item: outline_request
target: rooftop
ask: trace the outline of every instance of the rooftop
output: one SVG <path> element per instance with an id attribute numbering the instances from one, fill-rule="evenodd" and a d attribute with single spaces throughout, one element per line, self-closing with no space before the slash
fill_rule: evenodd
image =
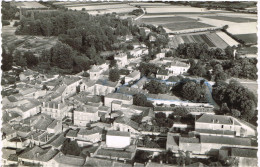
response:
<path id="1" fill-rule="evenodd" d="M 106 86 L 115 88 L 117 86 L 118 82 L 113 82 L 108 80 L 104 80 L 98 79 L 100 80 L 97 80 L 95 84 Z"/>
<path id="2" fill-rule="evenodd" d="M 125 77 L 133 78 L 141 74 L 139 73 L 141 72 L 134 70 L 136 71 L 134 71 Z"/>
<path id="3" fill-rule="evenodd" d="M 105 98 L 112 98 L 120 100 L 131 100 L 134 98 L 132 96 L 124 95 L 126 94 L 116 93 L 110 93 L 106 95 Z"/>
<path id="4" fill-rule="evenodd" d="M 204 114 L 196 120 L 196 122 L 203 123 L 208 123 L 221 124 L 225 124 L 232 125 L 234 123 L 236 125 L 240 125 L 235 121 L 234 121 L 232 117 L 223 115 L 216 115 L 208 114 Z"/>
<path id="5" fill-rule="evenodd" d="M 130 137 L 130 132 L 125 132 L 119 131 L 109 130 L 111 131 L 107 131 L 107 135 L 112 136 L 119 136 Z"/>
<path id="6" fill-rule="evenodd" d="M 137 123 L 130 119 L 126 117 L 119 117 L 113 122 L 118 123 L 119 123 L 127 125 L 131 127 L 136 130 L 138 130 L 139 126 L 138 123 Z"/>
<path id="7" fill-rule="evenodd" d="M 61 164 L 64 164 L 68 166 L 83 166 L 85 162 L 85 159 L 83 157 L 79 156 L 68 155 L 64 155 L 64 154 L 60 152 L 54 157 L 54 161 L 55 161 Z"/>
<path id="8" fill-rule="evenodd" d="M 238 157 L 244 157 L 253 158 L 257 158 L 257 154 L 258 150 L 256 149 L 239 148 L 231 148 L 231 156 Z"/>
<path id="9" fill-rule="evenodd" d="M 231 139 L 230 137 L 220 136 L 211 136 L 201 135 L 200 137 L 201 143 L 212 143 L 221 144 L 234 145 L 251 146 L 252 146 L 252 142 L 251 139 L 247 138 L 240 138 L 236 137 Z"/>

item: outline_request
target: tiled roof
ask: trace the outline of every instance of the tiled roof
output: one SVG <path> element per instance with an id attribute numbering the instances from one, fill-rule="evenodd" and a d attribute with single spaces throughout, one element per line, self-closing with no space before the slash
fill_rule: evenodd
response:
<path id="1" fill-rule="evenodd" d="M 66 137 L 77 137 L 78 130 L 71 130 L 73 129 L 69 130 L 67 134 L 66 133 Z"/>
<path id="2" fill-rule="evenodd" d="M 50 144 L 52 147 L 57 148 L 61 146 L 62 144 L 63 146 L 63 142 L 64 143 L 66 139 L 64 135 L 64 133 L 62 133 L 58 135 L 58 137 L 53 140 Z"/>
<path id="3" fill-rule="evenodd" d="M 215 134 L 231 135 L 235 135 L 235 132 L 234 131 L 222 130 L 218 130 L 204 129 L 196 129 L 196 132 L 202 133 Z"/>
<path id="4" fill-rule="evenodd" d="M 18 92 L 22 95 L 25 95 L 36 92 L 38 90 L 34 88 L 27 88 L 29 89 L 24 89 Z"/>
<path id="5" fill-rule="evenodd" d="M 172 67 L 170 66 L 184 67 L 190 67 L 188 66 L 190 65 L 183 62 L 177 61 L 174 61 L 166 63 L 166 66 Z"/>
<path id="6" fill-rule="evenodd" d="M 234 145 L 251 146 L 252 146 L 252 144 L 251 139 L 247 138 L 233 138 L 231 139 L 230 137 L 220 136 L 211 136 L 201 135 L 200 137 L 201 143 L 212 143 L 221 144 Z"/>
<path id="7" fill-rule="evenodd" d="M 43 149 L 38 146 L 36 146 L 28 150 L 26 150 L 21 154 L 17 157 L 30 160 L 34 160 L 46 162 L 53 158 L 58 152 L 57 150 L 53 150 L 52 148 Z"/>
<path id="8" fill-rule="evenodd" d="M 136 71 L 134 71 L 125 77 L 135 78 L 133 77 L 135 77 L 141 74 L 139 73 L 141 72 L 134 70 Z"/>
<path id="9" fill-rule="evenodd" d="M 113 98 L 119 100 L 131 100 L 134 98 L 131 96 L 126 95 L 119 93 L 110 93 L 106 95 L 105 98 Z"/>
<path id="10" fill-rule="evenodd" d="M 75 109 L 75 111 L 86 112 L 90 113 L 94 113 L 98 112 L 98 106 L 96 107 L 88 105 L 84 105 L 82 106 L 81 106 Z"/>
<path id="11" fill-rule="evenodd" d="M 130 95 L 134 95 L 139 93 L 146 94 L 149 92 L 146 90 L 136 88 L 130 87 L 125 87 L 127 86 L 123 87 L 120 87 L 117 91 L 117 93 L 121 93 Z"/>
<path id="12" fill-rule="evenodd" d="M 106 86 L 115 88 L 117 86 L 118 82 L 113 82 L 108 80 L 104 80 L 98 79 L 100 80 L 97 80 L 95 84 Z"/>
<path id="13" fill-rule="evenodd" d="M 179 140 L 180 143 L 199 143 L 199 138 L 191 137 L 180 137 Z"/>
<path id="14" fill-rule="evenodd" d="M 34 127 L 35 129 L 46 130 L 48 126 L 52 123 L 54 119 L 53 119 L 48 116 L 42 115 L 40 115 L 38 120 L 35 124 Z"/>
<path id="15" fill-rule="evenodd" d="M 146 94 L 147 98 L 153 99 L 168 100 L 179 100 L 179 98 L 175 96 L 171 96 L 166 94 L 147 94 L 147 96 Z"/>
<path id="16" fill-rule="evenodd" d="M 11 102 L 17 102 L 18 100 L 15 96 L 11 95 L 12 96 L 7 96 L 7 99 Z"/>
<path id="17" fill-rule="evenodd" d="M 157 75 L 164 75 L 168 76 L 169 71 L 167 70 L 162 70 L 162 69 L 158 71 Z"/>
<path id="18" fill-rule="evenodd" d="M 59 152 L 54 158 L 54 159 L 57 163 L 62 164 L 69 166 L 73 167 L 76 166 L 83 166 L 85 162 L 85 159 L 83 157 L 79 156 L 67 155 L 62 154 L 64 153 Z M 62 166 L 64 165 L 60 165 Z"/>
<path id="19" fill-rule="evenodd" d="M 82 79 L 79 77 L 64 77 L 63 82 L 66 86 L 67 84 L 67 86 L 72 84 Z"/>
<path id="20" fill-rule="evenodd" d="M 110 130 L 111 131 L 107 131 L 107 135 L 112 136 L 121 136 L 130 137 L 130 132 L 124 132 L 120 131 Z"/>
<path id="21" fill-rule="evenodd" d="M 97 155 L 107 156 L 110 157 L 110 156 L 112 157 L 123 158 L 128 159 L 132 159 L 132 157 L 134 153 L 132 152 L 128 152 L 124 150 L 120 150 L 104 149 L 100 149 L 97 151 Z"/>
<path id="22" fill-rule="evenodd" d="M 102 129 L 98 127 L 95 127 L 91 129 L 80 129 L 78 133 L 78 135 L 91 135 L 96 133 L 100 133 L 101 134 L 102 133 Z"/>
<path id="23" fill-rule="evenodd" d="M 16 154 L 16 150 L 14 150 L 10 149 L 2 148 L 2 158 L 4 159 L 8 159 L 11 154 Z"/>
<path id="24" fill-rule="evenodd" d="M 139 126 L 138 127 L 138 123 L 135 122 L 128 118 L 124 117 L 120 117 L 118 118 L 113 122 L 118 123 L 119 123 L 127 125 L 131 127 L 136 130 L 138 130 Z"/>
<path id="25" fill-rule="evenodd" d="M 55 119 L 56 120 L 52 120 L 54 121 L 46 128 L 54 129 L 57 125 L 59 122 L 59 121 Z"/>
<path id="26" fill-rule="evenodd" d="M 93 166 L 100 167 L 111 167 L 113 165 L 113 161 L 112 161 L 108 159 L 102 159 L 90 157 L 89 156 L 86 160 L 86 162 L 84 166 L 89 167 L 95 167 Z"/>
<path id="27" fill-rule="evenodd" d="M 244 157 L 253 158 L 257 158 L 257 154 L 258 150 L 256 149 L 239 148 L 231 148 L 231 156 L 238 157 Z"/>
<path id="28" fill-rule="evenodd" d="M 225 124 L 232 125 L 234 121 L 235 126 L 236 125 L 238 125 L 240 124 L 236 124 L 238 123 L 231 118 L 233 117 L 222 115 L 217 115 L 207 114 L 203 114 L 201 117 L 196 120 L 196 122 L 203 123 L 208 123 L 221 124 Z"/>
<path id="29" fill-rule="evenodd" d="M 95 65 L 93 65 L 89 71 L 90 72 L 100 72 L 102 70 L 99 68 Z"/>

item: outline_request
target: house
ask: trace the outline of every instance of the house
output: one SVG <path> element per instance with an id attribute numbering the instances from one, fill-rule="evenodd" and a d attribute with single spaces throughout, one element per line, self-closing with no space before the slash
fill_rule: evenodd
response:
<path id="1" fill-rule="evenodd" d="M 165 57 L 165 53 L 158 53 L 157 55 L 156 53 L 156 58 L 159 59 L 161 59 Z"/>
<path id="2" fill-rule="evenodd" d="M 3 148 L 2 149 L 2 160 L 1 162 L 2 166 L 17 166 L 18 164 L 18 158 L 16 154 L 16 150 L 9 149 Z"/>
<path id="3" fill-rule="evenodd" d="M 17 132 L 14 128 L 14 127 L 7 123 L 5 124 L 3 124 L 1 129 L 2 133 L 2 139 L 10 140 L 11 139 L 17 137 Z"/>
<path id="4" fill-rule="evenodd" d="M 133 35 L 126 35 L 125 38 L 126 41 L 130 41 L 133 40 Z"/>
<path id="5" fill-rule="evenodd" d="M 89 71 L 88 71 L 90 75 L 90 79 L 93 80 L 98 80 L 100 77 L 100 75 L 103 71 L 95 65 L 93 65 Z"/>
<path id="6" fill-rule="evenodd" d="M 107 147 L 116 148 L 124 148 L 130 145 L 131 140 L 130 133 L 128 132 L 114 131 L 115 130 L 111 131 L 108 131 L 106 135 L 106 145 Z"/>
<path id="7" fill-rule="evenodd" d="M 40 108 L 41 104 L 39 101 L 35 100 L 30 100 L 29 102 L 22 105 L 18 106 L 14 108 L 12 108 L 12 111 L 16 112 L 20 115 L 21 115 L 23 119 L 27 118 L 31 116 L 35 115 L 40 112 Z"/>
<path id="8" fill-rule="evenodd" d="M 1 123 L 5 123 L 14 124 L 19 122 L 22 121 L 22 116 L 15 112 L 11 112 L 11 111 L 9 112 L 2 110 L 2 120 L 3 122 Z"/>
<path id="9" fill-rule="evenodd" d="M 155 117 L 155 113 L 152 108 L 149 108 L 149 110 L 146 110 L 142 112 L 142 122 L 151 123 L 151 122 Z"/>
<path id="10" fill-rule="evenodd" d="M 97 80 L 95 84 L 94 91 L 94 95 L 100 95 L 105 96 L 110 93 L 114 92 L 116 88 L 119 84 L 119 82 L 114 82 L 107 80 L 103 80 L 99 79 L 101 80 Z"/>
<path id="11" fill-rule="evenodd" d="M 140 80 L 130 87 L 133 87 L 131 88 L 143 89 L 143 87 L 148 81 L 149 80 L 145 77 L 142 77 Z"/>
<path id="12" fill-rule="evenodd" d="M 159 70 L 158 71 L 156 75 L 156 77 L 162 80 L 167 80 L 169 77 L 169 72 L 170 71 L 161 69 Z"/>
<path id="13" fill-rule="evenodd" d="M 87 79 L 83 78 L 81 83 L 80 84 L 80 91 L 89 92 L 92 94 L 94 94 L 93 91 L 94 93 L 94 89 L 95 81 L 92 79 Z"/>
<path id="14" fill-rule="evenodd" d="M 15 96 L 11 95 L 9 96 L 2 97 L 2 105 L 7 108 L 9 107 L 13 107 L 17 105 L 18 100 Z"/>
<path id="15" fill-rule="evenodd" d="M 98 142 L 102 140 L 102 129 L 98 127 L 95 127 L 91 129 L 80 129 L 78 133 L 77 132 L 77 136 L 76 139 L 79 140 L 78 143 L 80 146 L 84 146 L 85 145 L 84 141 L 88 142 L 87 145 L 92 144 Z"/>
<path id="16" fill-rule="evenodd" d="M 138 134 L 139 133 L 138 128 L 139 130 L 139 126 L 138 123 L 135 122 L 129 118 L 125 117 L 119 117 L 113 122 L 113 126 L 114 130 L 118 130 L 124 132 L 130 132 L 134 134 Z"/>
<path id="17" fill-rule="evenodd" d="M 38 76 L 38 73 L 32 70 L 28 69 L 23 72 L 19 74 L 20 81 L 32 80 L 35 79 L 36 76 Z"/>
<path id="18" fill-rule="evenodd" d="M 72 108 L 63 103 L 52 101 L 50 102 L 43 102 L 42 106 L 41 107 L 41 112 L 45 114 L 50 115 L 52 119 L 53 118 L 59 120 L 61 120 L 66 116 L 68 115 L 68 111 Z"/>
<path id="19" fill-rule="evenodd" d="M 127 56 L 127 54 L 122 52 L 119 53 L 114 56 L 114 58 L 117 62 L 119 68 L 125 67 L 128 63 Z"/>
<path id="20" fill-rule="evenodd" d="M 131 55 L 136 58 L 141 56 L 143 52 L 143 49 L 139 48 L 137 48 L 135 49 L 130 51 L 130 55 Z"/>
<path id="21" fill-rule="evenodd" d="M 146 27 L 142 27 L 142 28 L 146 34 L 147 35 L 152 31 L 150 29 Z"/>
<path id="22" fill-rule="evenodd" d="M 74 119 L 74 125 L 81 126 L 86 126 L 88 123 L 98 121 L 100 119 L 98 115 L 98 107 L 94 107 L 89 105 L 84 105 L 80 107 L 79 107 L 74 110 L 73 121 Z"/>
<path id="23" fill-rule="evenodd" d="M 65 77 L 63 80 L 63 84 L 61 84 L 66 86 L 66 87 L 62 95 L 63 95 L 64 98 L 69 97 L 75 94 L 76 94 L 77 90 L 78 85 L 79 86 L 82 79 L 79 77 Z"/>
<path id="24" fill-rule="evenodd" d="M 201 134 L 199 135 L 209 135 L 224 136 L 230 134 L 234 136 L 246 137 L 250 137 L 258 135 L 257 134 L 256 128 L 252 125 L 250 125 L 239 120 L 231 116 L 218 115 L 204 114 L 198 118 L 195 122 L 195 131 L 199 133 Z"/>
<path id="25" fill-rule="evenodd" d="M 133 98 L 134 97 L 130 96 L 124 94 L 118 93 L 110 93 L 106 95 L 104 101 L 104 105 L 108 107 L 111 107 L 113 111 L 113 103 L 121 102 L 123 104 L 131 104 L 129 105 L 133 104 Z"/>
<path id="26" fill-rule="evenodd" d="M 190 64 L 188 64 L 178 61 L 172 61 L 174 62 L 170 62 L 166 63 L 166 69 L 168 70 L 171 75 L 180 75 L 187 72 L 190 67 Z"/>
<path id="27" fill-rule="evenodd" d="M 150 35 L 149 33 L 149 41 L 151 42 L 155 42 L 157 38 L 156 37 L 156 36 L 152 34 Z"/>
<path id="28" fill-rule="evenodd" d="M 125 117 L 129 117 L 129 118 L 133 115 L 139 115 L 145 112 L 152 110 L 152 108 L 150 107 L 138 106 L 134 105 L 122 104 L 120 109 L 121 110 Z"/>
<path id="29" fill-rule="evenodd" d="M 25 89 L 19 90 L 19 93 L 24 97 L 30 98 L 34 98 L 35 94 L 35 92 L 38 90 L 34 88 L 29 88 Z"/>
<path id="30" fill-rule="evenodd" d="M 60 120 L 53 120 L 53 121 L 47 128 L 47 132 L 51 134 L 51 133 L 56 134 L 60 133 L 61 131 L 62 133 L 62 121 Z"/>
<path id="31" fill-rule="evenodd" d="M 119 93 L 133 96 L 133 95 L 141 93 L 142 94 L 148 94 L 148 91 L 146 90 L 134 88 L 132 87 L 123 86 L 117 89 L 117 93 Z"/>
<path id="32" fill-rule="evenodd" d="M 125 77 L 125 83 L 130 83 L 128 82 L 134 81 L 140 79 L 141 73 L 140 72 L 135 70 L 136 71 L 134 71 Z"/>
<path id="33" fill-rule="evenodd" d="M 86 159 L 80 156 L 66 155 L 65 156 L 62 152 L 58 152 L 60 153 L 57 153 L 51 161 L 50 160 L 49 166 L 56 167 L 79 167 L 84 166 Z"/>
<path id="34" fill-rule="evenodd" d="M 28 148 L 30 149 L 26 150 L 18 156 L 18 161 L 19 161 L 21 165 L 25 165 L 34 166 L 39 165 L 48 167 L 49 166 L 53 166 L 50 163 L 52 158 L 59 152 L 50 148 L 43 149 L 38 146 L 34 146 L 33 148 Z"/>

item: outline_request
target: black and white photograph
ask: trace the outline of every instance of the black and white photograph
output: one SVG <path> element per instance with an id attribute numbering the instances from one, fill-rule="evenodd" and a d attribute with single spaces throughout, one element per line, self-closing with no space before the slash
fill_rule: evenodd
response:
<path id="1" fill-rule="evenodd" d="M 258 1 L 151 1 L 147 0 L 95 1 L 11 1 L 1 1 L 1 113 L 1 166 L 6 167 L 208 167 L 258 167 L 258 161 L 258 70 L 257 66 L 258 62 Z"/>

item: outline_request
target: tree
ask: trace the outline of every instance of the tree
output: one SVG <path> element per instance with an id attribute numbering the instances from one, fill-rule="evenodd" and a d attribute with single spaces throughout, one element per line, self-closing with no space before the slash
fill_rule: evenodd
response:
<path id="1" fill-rule="evenodd" d="M 166 84 L 162 83 L 158 82 L 160 81 L 155 80 L 151 80 L 150 82 L 144 85 L 144 89 L 146 89 L 150 92 L 148 93 L 157 94 L 162 94 L 166 93 L 167 89 L 167 88 Z"/>
<path id="2" fill-rule="evenodd" d="M 241 113 L 239 110 L 235 109 L 231 109 L 231 112 L 232 116 L 236 117 L 240 117 Z"/>
<path id="3" fill-rule="evenodd" d="M 184 117 L 188 115 L 189 113 L 189 111 L 184 107 L 176 107 L 172 110 L 174 111 L 173 114 L 177 116 Z"/>
<path id="4" fill-rule="evenodd" d="M 229 108 L 227 105 L 227 103 L 223 103 L 221 107 L 221 111 L 226 114 L 229 113 L 230 113 L 230 109 Z"/>
<path id="5" fill-rule="evenodd" d="M 38 60 L 34 55 L 33 53 L 28 51 L 29 52 L 25 52 L 24 55 L 25 59 L 26 58 L 27 65 L 28 67 L 37 66 L 38 62 Z"/>
<path id="6" fill-rule="evenodd" d="M 111 60 L 110 61 L 109 68 L 113 68 L 113 67 L 117 68 L 117 60 L 113 60 L 115 59 Z"/>
<path id="7" fill-rule="evenodd" d="M 2 49 L 3 47 L 2 56 L 2 64 L 1 69 L 4 71 L 8 71 L 12 69 L 13 62 L 13 58 L 12 54 L 9 54 L 7 53 L 5 48 L 3 46 Z"/>
<path id="8" fill-rule="evenodd" d="M 142 115 L 140 115 L 134 114 L 136 115 L 132 115 L 131 120 L 132 120 L 140 124 L 142 121 L 142 117 L 143 119 Z"/>
<path id="9" fill-rule="evenodd" d="M 111 69 L 109 72 L 109 80 L 113 82 L 115 82 L 119 80 L 120 78 L 119 70 L 117 69 Z"/>
<path id="10" fill-rule="evenodd" d="M 71 47 L 66 44 L 60 43 L 62 42 L 57 42 L 57 44 L 52 47 L 51 50 L 51 61 L 52 65 L 56 66 L 62 69 L 71 69 L 73 66 L 73 58 L 75 55 L 75 53 Z"/>
<path id="11" fill-rule="evenodd" d="M 133 104 L 139 106 L 146 106 L 147 100 L 147 99 L 145 95 L 140 93 L 141 94 L 135 94 L 133 97 Z"/>
<path id="12" fill-rule="evenodd" d="M 26 67 L 27 66 L 27 62 L 26 58 L 22 55 L 20 51 L 16 51 L 14 54 L 14 60 L 15 64 L 22 67 Z"/>

